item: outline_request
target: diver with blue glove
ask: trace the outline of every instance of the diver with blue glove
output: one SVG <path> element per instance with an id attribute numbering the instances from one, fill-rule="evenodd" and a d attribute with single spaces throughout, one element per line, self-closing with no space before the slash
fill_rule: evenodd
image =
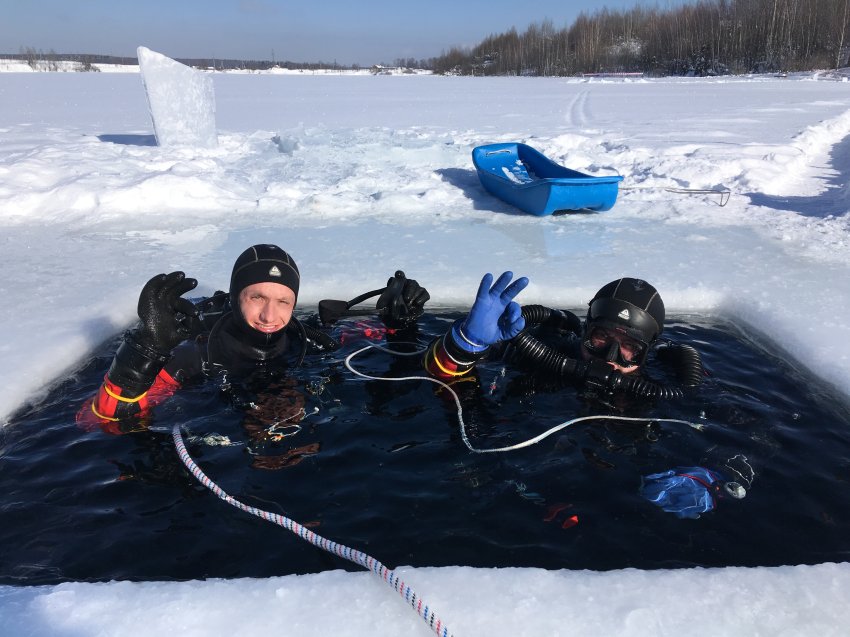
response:
<path id="1" fill-rule="evenodd" d="M 493 345 L 516 337 L 525 328 L 525 321 L 518 303 L 513 300 L 529 283 L 526 277 L 519 278 L 511 283 L 513 272 L 504 272 L 493 284 L 493 275 L 487 272 L 482 279 L 473 306 L 466 317 L 455 322 L 447 333 L 433 342 L 427 351 L 425 359 L 425 367 L 432 375 L 442 378 L 450 378 L 464 375 L 471 371 L 476 363 L 485 356 Z"/>
<path id="2" fill-rule="evenodd" d="M 675 398 L 682 395 L 681 387 L 668 387 L 644 377 L 640 372 L 652 350 L 658 359 L 672 363 L 682 387 L 695 387 L 703 381 L 703 368 L 698 352 L 691 346 L 658 341 L 664 326 L 665 311 L 663 301 L 655 288 L 643 280 L 625 277 L 604 285 L 589 303 L 587 315 L 584 321 L 571 312 L 537 305 L 521 306 L 513 299 L 529 284 L 525 276 L 512 281 L 513 273 L 507 270 L 493 284 L 493 276 L 488 273 L 482 279 L 473 306 L 467 316 L 455 322 L 447 333 L 432 343 L 426 354 L 425 365 L 427 371 L 438 378 L 450 379 L 468 374 L 482 358 L 492 355 L 494 346 L 502 344 L 500 354 L 507 360 L 546 378 L 581 384 L 591 391 L 604 395 L 619 391 L 646 398 Z"/>
<path id="3" fill-rule="evenodd" d="M 702 383 L 703 371 L 699 354 L 692 346 L 658 341 L 664 326 L 665 308 L 660 296 L 653 286 L 639 279 L 625 278 L 610 282 L 601 288 L 590 302 L 585 320 L 568 311 L 551 309 L 538 305 L 520 306 L 514 299 L 530 282 L 525 276 L 513 280 L 513 272 L 503 273 L 495 282 L 489 273 L 482 278 L 473 306 L 465 317 L 454 322 L 450 329 L 430 345 L 425 356 L 425 367 L 432 375 L 445 381 L 468 375 L 483 358 L 498 355 L 510 364 L 517 363 L 546 378 L 573 382 L 603 397 L 619 389 L 644 398 L 672 398 L 682 395 L 682 388 L 665 386 L 645 378 L 640 372 L 652 351 L 656 359 L 673 364 L 682 387 L 694 387 Z M 741 500 L 752 486 L 755 472 L 745 456 L 739 454 L 711 469 L 697 466 L 681 467 L 644 476 L 641 482 L 640 495 L 665 511 L 682 518 L 697 518 L 715 508 L 720 500 Z"/>

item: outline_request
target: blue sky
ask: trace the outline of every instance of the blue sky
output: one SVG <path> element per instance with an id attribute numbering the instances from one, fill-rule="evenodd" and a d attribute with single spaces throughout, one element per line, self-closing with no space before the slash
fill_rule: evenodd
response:
<path id="1" fill-rule="evenodd" d="M 301 61 L 320 61 L 367 65 L 382 62 L 390 63 L 401 57 L 426 58 L 436 56 L 454 46 L 473 46 L 489 34 L 507 32 L 513 25 L 522 32 L 529 24 L 551 19 L 557 29 L 571 24 L 582 11 L 591 12 L 606 6 L 618 10 L 639 5 L 669 8 L 689 0 L 545 0 L 525 2 L 514 0 L 420 0 L 416 2 L 355 0 L 101 0 L 0 0 L 0 53 L 17 53 L 23 46 L 60 53 L 92 53 L 133 56 L 139 44 L 173 57 L 206 57 Z"/>

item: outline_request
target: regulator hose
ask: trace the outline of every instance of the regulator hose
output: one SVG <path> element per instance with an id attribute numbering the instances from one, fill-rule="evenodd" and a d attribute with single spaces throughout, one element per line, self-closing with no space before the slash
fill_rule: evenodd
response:
<path id="1" fill-rule="evenodd" d="M 526 319 L 526 324 L 537 325 L 549 322 L 556 322 L 560 324 L 559 326 L 568 330 L 576 334 L 580 334 L 582 329 L 581 320 L 574 314 L 550 308 L 542 305 L 533 304 L 521 307 L 522 315 Z"/>
<path id="2" fill-rule="evenodd" d="M 654 399 L 675 399 L 682 398 L 684 394 L 681 388 L 664 386 L 660 383 L 643 378 L 639 376 L 627 376 L 615 371 L 623 381 L 617 387 L 630 395 L 636 397 Z"/>
<path id="3" fill-rule="evenodd" d="M 513 349 L 513 357 L 518 360 L 533 365 L 536 370 L 553 376 L 578 380 L 583 378 L 586 366 L 584 361 L 578 361 L 567 356 L 540 341 L 526 331 L 522 331 L 511 342 Z"/>
<path id="4" fill-rule="evenodd" d="M 656 349 L 656 355 L 658 359 L 673 366 L 677 375 L 678 381 L 685 387 L 697 387 L 704 381 L 704 369 L 699 352 L 692 345 L 682 344 L 676 344 L 668 341 Z"/>
<path id="5" fill-rule="evenodd" d="M 622 391 L 635 397 L 657 399 L 681 398 L 684 392 L 678 387 L 669 387 L 657 382 L 637 376 L 624 375 L 603 361 L 595 359 L 585 361 L 574 359 L 541 342 L 525 330 L 511 340 L 515 359 L 531 365 L 538 371 L 560 378 L 583 382 L 589 386 L 608 391 Z M 670 350 L 662 355 L 662 360 L 669 360 L 676 368 L 677 375 L 684 386 L 693 387 L 701 384 L 703 375 L 702 364 L 698 353 L 692 346 L 668 344 L 662 350 Z M 575 315 L 538 305 L 522 306 L 522 314 L 526 321 L 527 327 L 557 320 L 565 327 L 579 334 L 580 323 Z"/>
<path id="6" fill-rule="evenodd" d="M 318 347 L 322 351 L 335 351 L 342 345 L 332 337 L 319 329 L 310 325 L 302 324 L 306 338 Z"/>
<path id="7" fill-rule="evenodd" d="M 334 351 L 340 347 L 339 343 L 331 337 L 313 326 L 307 325 L 297 318 L 293 316 L 287 329 L 292 329 L 297 332 L 301 340 L 301 347 L 295 367 L 300 367 L 303 363 L 307 351 L 308 345 L 312 344 L 317 347 L 320 351 Z"/>

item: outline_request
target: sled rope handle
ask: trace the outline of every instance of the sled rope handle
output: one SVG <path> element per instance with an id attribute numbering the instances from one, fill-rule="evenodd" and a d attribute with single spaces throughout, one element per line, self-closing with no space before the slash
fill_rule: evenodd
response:
<path id="1" fill-rule="evenodd" d="M 345 360 L 345 365 L 347 369 L 357 376 L 368 380 L 389 381 L 425 380 L 436 384 L 447 390 L 451 394 L 457 409 L 457 416 L 461 437 L 466 447 L 472 452 L 477 454 L 494 453 L 513 451 L 536 444 L 557 432 L 577 423 L 593 420 L 608 420 L 628 422 L 662 422 L 680 424 L 684 424 L 701 431 L 705 425 L 696 424 L 686 420 L 663 418 L 630 417 L 600 414 L 574 418 L 561 423 L 534 437 L 513 445 L 489 449 L 479 449 L 473 446 L 467 435 L 461 402 L 456 392 L 446 383 L 438 379 L 428 376 L 378 377 L 366 374 L 355 369 L 351 364 L 351 360 L 362 353 L 370 349 L 374 349 L 398 356 L 419 356 L 424 353 L 424 349 L 412 352 L 400 352 L 374 344 L 370 344 L 348 355 Z"/>
<path id="2" fill-rule="evenodd" d="M 719 207 L 724 207 L 728 202 L 731 197 L 731 190 L 727 188 L 705 189 L 693 189 L 658 186 L 621 186 L 619 190 L 663 190 L 667 192 L 679 194 L 705 194 L 709 195 L 716 194 L 720 196 Z"/>
<path id="3" fill-rule="evenodd" d="M 184 443 L 179 424 L 173 427 L 172 434 L 177 452 L 184 465 L 201 484 L 227 503 L 241 510 L 283 527 L 304 540 L 326 551 L 359 565 L 375 574 L 396 591 L 429 626 L 440 637 L 453 637 L 447 627 L 429 606 L 392 570 L 373 557 L 360 551 L 338 543 L 317 534 L 295 521 L 285 516 L 273 513 L 245 504 L 228 494 L 205 474 L 192 459 Z"/>
<path id="4" fill-rule="evenodd" d="M 667 192 L 679 194 L 716 194 L 720 195 L 719 207 L 724 207 L 728 202 L 731 197 L 731 190 L 725 187 L 701 189 L 693 189 L 673 187 L 657 186 L 624 186 L 620 185 L 619 190 L 663 190 Z M 613 170 L 618 176 L 622 176 L 619 170 L 613 166 L 602 166 L 606 168 Z"/>

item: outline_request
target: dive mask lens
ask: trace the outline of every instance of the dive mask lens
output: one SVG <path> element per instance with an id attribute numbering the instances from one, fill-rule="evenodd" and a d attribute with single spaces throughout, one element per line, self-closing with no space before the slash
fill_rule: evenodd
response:
<path id="1" fill-rule="evenodd" d="M 592 329 L 584 342 L 585 348 L 594 356 L 624 367 L 636 366 L 640 364 L 645 350 L 645 345 L 627 337 L 620 337 L 603 328 L 597 327 Z"/>

